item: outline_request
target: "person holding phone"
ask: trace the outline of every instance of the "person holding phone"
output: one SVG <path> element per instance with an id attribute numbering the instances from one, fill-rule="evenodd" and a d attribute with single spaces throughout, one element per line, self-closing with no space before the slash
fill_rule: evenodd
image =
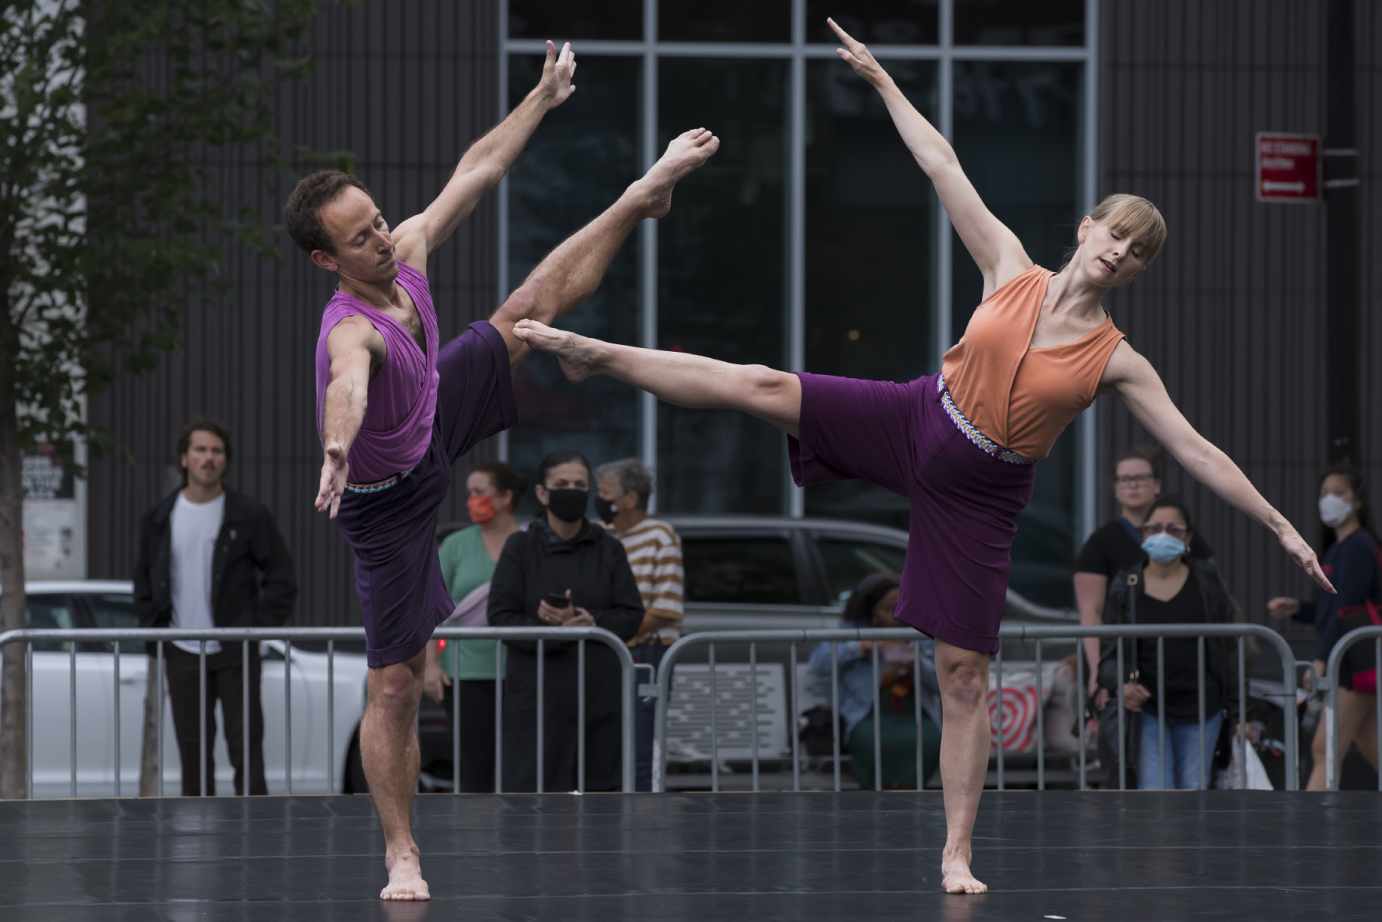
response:
<path id="1" fill-rule="evenodd" d="M 590 502 L 591 468 L 585 457 L 573 449 L 551 452 L 541 463 L 534 489 L 540 507 L 533 523 L 507 540 L 492 577 L 488 606 L 489 624 L 501 627 L 604 627 L 626 642 L 634 637 L 645 615 L 642 600 L 622 543 L 585 517 Z M 508 669 L 504 685 L 503 790 L 507 792 L 576 790 L 579 733 L 585 732 L 585 790 L 610 792 L 621 788 L 621 675 L 616 653 L 599 642 L 586 644 L 584 728 L 578 723 L 578 645 L 571 642 L 547 641 L 543 647 L 544 691 L 540 701 L 537 688 L 538 656 L 537 642 L 509 642 Z M 536 735 L 538 709 L 542 707 L 543 759 L 539 770 Z"/>

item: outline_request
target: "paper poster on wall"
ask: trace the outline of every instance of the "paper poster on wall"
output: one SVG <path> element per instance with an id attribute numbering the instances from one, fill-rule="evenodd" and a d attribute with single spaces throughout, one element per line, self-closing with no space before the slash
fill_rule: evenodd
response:
<path id="1" fill-rule="evenodd" d="M 65 467 L 53 446 L 41 443 L 24 456 L 22 475 L 24 492 L 24 546 L 26 579 L 84 579 L 86 574 L 86 534 L 85 484 L 76 480 L 71 470 Z"/>

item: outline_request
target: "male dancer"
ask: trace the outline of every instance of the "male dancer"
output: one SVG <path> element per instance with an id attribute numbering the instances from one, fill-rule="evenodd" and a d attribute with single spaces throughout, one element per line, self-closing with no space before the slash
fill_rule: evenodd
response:
<path id="1" fill-rule="evenodd" d="M 673 139 L 665 155 L 611 207 L 551 253 L 487 322 L 477 323 L 442 347 L 425 274 L 428 257 L 503 176 L 546 111 L 560 104 L 573 92 L 574 57 L 566 45 L 559 56 L 549 41 L 542 79 L 520 107 L 468 151 L 441 195 L 423 213 L 390 230 L 372 199 L 356 178 L 330 170 L 302 179 L 285 208 L 290 234 L 319 267 L 338 274 L 338 291 L 325 310 L 317 352 L 318 415 L 324 458 L 316 507 L 336 518 L 355 555 L 356 579 L 367 637 L 368 703 L 361 727 L 362 762 L 384 832 L 389 883 L 379 894 L 383 900 L 428 900 L 430 893 L 420 871 L 420 852 L 411 835 L 410 816 L 420 759 L 414 721 L 421 691 L 427 641 L 452 608 L 440 571 L 434 536 L 438 508 L 447 492 L 451 464 L 481 440 L 517 423 L 511 371 L 529 350 L 511 333 L 516 322 L 527 317 L 554 322 L 591 296 L 622 241 L 642 219 L 666 215 L 675 183 L 704 162 L 718 147 L 718 138 L 700 128 Z"/>

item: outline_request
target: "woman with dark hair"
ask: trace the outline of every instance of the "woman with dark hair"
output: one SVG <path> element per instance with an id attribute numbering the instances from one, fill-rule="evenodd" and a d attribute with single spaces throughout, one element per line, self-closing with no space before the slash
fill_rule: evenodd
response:
<path id="1" fill-rule="evenodd" d="M 591 465 L 580 452 L 565 450 L 550 453 L 542 460 L 534 489 L 541 510 L 529 527 L 508 537 L 496 566 L 488 599 L 488 623 L 500 627 L 591 626 L 608 629 L 626 642 L 634 637 L 645 615 L 642 600 L 623 545 L 584 516 L 590 500 Z M 544 696 L 537 698 L 537 642 L 505 642 L 509 652 L 504 690 L 503 789 L 508 792 L 574 790 L 577 786 L 578 735 L 584 730 L 586 791 L 613 791 L 621 788 L 621 673 L 617 654 L 600 642 L 586 643 L 585 728 L 578 724 L 578 644 L 549 641 L 544 644 Z M 536 738 L 538 707 L 543 708 L 543 763 L 539 779 Z"/>
<path id="2" fill-rule="evenodd" d="M 1382 602 L 1382 560 L 1372 524 L 1367 491 L 1360 469 L 1346 464 L 1329 467 L 1321 476 L 1317 495 L 1321 526 L 1321 554 L 1324 571 L 1339 590 L 1336 596 L 1318 590 L 1313 603 L 1290 597 L 1274 597 L 1268 604 L 1269 614 L 1276 619 L 1290 617 L 1316 625 L 1317 643 L 1313 674 L 1324 675 L 1326 662 L 1339 639 L 1351 630 L 1375 623 L 1372 617 Z M 1354 643 L 1342 659 L 1337 680 L 1339 684 L 1339 755 L 1342 759 L 1353 743 L 1376 771 L 1380 762 L 1375 719 L 1377 668 L 1372 642 Z M 1312 746 L 1313 766 L 1306 790 L 1326 790 L 1326 721 L 1319 720 Z"/>
<path id="3" fill-rule="evenodd" d="M 1209 767 L 1225 711 L 1234 715 L 1237 705 L 1237 644 L 1226 638 L 1206 638 L 1203 735 L 1200 728 L 1198 645 L 1197 638 L 1165 638 L 1163 652 L 1164 678 L 1159 679 L 1156 639 L 1103 639 L 1098 677 L 1100 686 L 1112 694 L 1122 694 L 1126 708 L 1133 715 L 1125 739 L 1140 789 L 1208 789 Z M 1233 619 L 1233 602 L 1216 569 L 1187 552 L 1194 535 L 1189 509 L 1175 497 L 1164 497 L 1153 502 L 1142 526 L 1144 561 L 1120 571 L 1113 579 L 1103 616 L 1103 624 L 1144 624 L 1230 623 Z M 1118 675 L 1117 651 L 1122 644 L 1124 675 Z M 1165 701 L 1157 699 L 1159 683 L 1164 688 Z M 1117 777 L 1117 762 L 1113 763 L 1113 778 Z"/>
<path id="4" fill-rule="evenodd" d="M 441 571 L 455 610 L 446 625 L 481 626 L 487 623 L 487 597 L 496 565 L 507 539 L 519 530 L 514 513 L 528 486 L 509 465 L 496 461 L 474 466 L 467 478 L 467 511 L 474 525 L 449 534 L 438 549 Z M 460 698 L 461 792 L 474 793 L 494 791 L 496 641 L 452 641 L 442 654 L 442 644 L 433 639 L 428 645 L 423 690 L 435 700 L 444 702 L 449 720 Z"/>
<path id="5" fill-rule="evenodd" d="M 922 788 L 939 763 L 939 691 L 935 673 L 934 640 L 878 642 L 881 714 L 874 714 L 873 640 L 823 643 L 811 654 L 808 668 L 812 675 L 828 679 L 832 666 L 831 647 L 837 651 L 839 690 L 839 718 L 846 724 L 844 733 L 857 782 L 864 788 L 872 788 L 875 779 L 874 734 L 881 733 L 882 783 L 886 788 Z M 883 628 L 907 626 L 892 616 L 899 595 L 900 577 L 890 573 L 874 573 L 864 579 L 846 601 L 841 628 Z M 916 778 L 915 694 L 920 696 L 923 710 L 923 779 Z M 915 675 L 915 646 L 921 647 L 921 674 Z"/>
<path id="6" fill-rule="evenodd" d="M 830 22 L 844 45 L 836 53 L 877 91 L 984 278 L 984 295 L 959 342 L 945 356 L 940 373 L 906 383 L 852 379 L 735 365 L 688 353 L 650 350 L 602 342 L 526 320 L 515 326 L 515 335 L 535 348 L 556 354 L 569 381 L 602 374 L 638 387 L 677 407 L 739 409 L 787 432 L 792 473 L 798 485 L 845 479 L 869 481 L 910 499 L 910 537 L 897 611 L 899 619 L 935 639 L 947 743 L 941 755 L 948 832 L 941 863 L 941 887 L 948 892 L 982 893 L 988 889 L 971 872 L 972 833 L 993 742 L 986 700 L 990 656 L 997 650 L 1018 517 L 1033 496 L 1036 461 L 1049 455 L 1060 433 L 1101 393 L 1119 396 L 1133 415 L 1186 469 L 1230 503 L 1272 530 L 1297 564 L 1327 586 L 1311 548 L 1257 490 L 1231 459 L 1196 432 L 1173 403 L 1155 369 L 1126 342 L 1100 300 L 1143 274 L 1166 240 L 1166 223 L 1152 202 L 1134 195 L 1110 195 L 1081 220 L 1076 235 L 1079 246 L 1059 273 L 1035 265 L 1018 238 L 983 203 L 944 136 L 919 113 L 867 48 Z"/>

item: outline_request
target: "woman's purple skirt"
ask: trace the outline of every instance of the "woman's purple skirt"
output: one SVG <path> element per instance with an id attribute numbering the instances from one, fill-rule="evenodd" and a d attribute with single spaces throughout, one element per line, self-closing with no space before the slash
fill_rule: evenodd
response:
<path id="1" fill-rule="evenodd" d="M 789 439 L 790 463 L 797 485 L 852 478 L 874 483 L 910 499 L 911 516 L 909 540 L 895 617 L 935 638 L 965 649 L 993 654 L 999 649 L 998 630 L 1004 609 L 1017 517 L 1032 498 L 1036 464 L 1007 462 L 972 443 L 943 408 L 937 375 L 902 384 L 800 373 L 802 399 L 799 439 Z"/>

